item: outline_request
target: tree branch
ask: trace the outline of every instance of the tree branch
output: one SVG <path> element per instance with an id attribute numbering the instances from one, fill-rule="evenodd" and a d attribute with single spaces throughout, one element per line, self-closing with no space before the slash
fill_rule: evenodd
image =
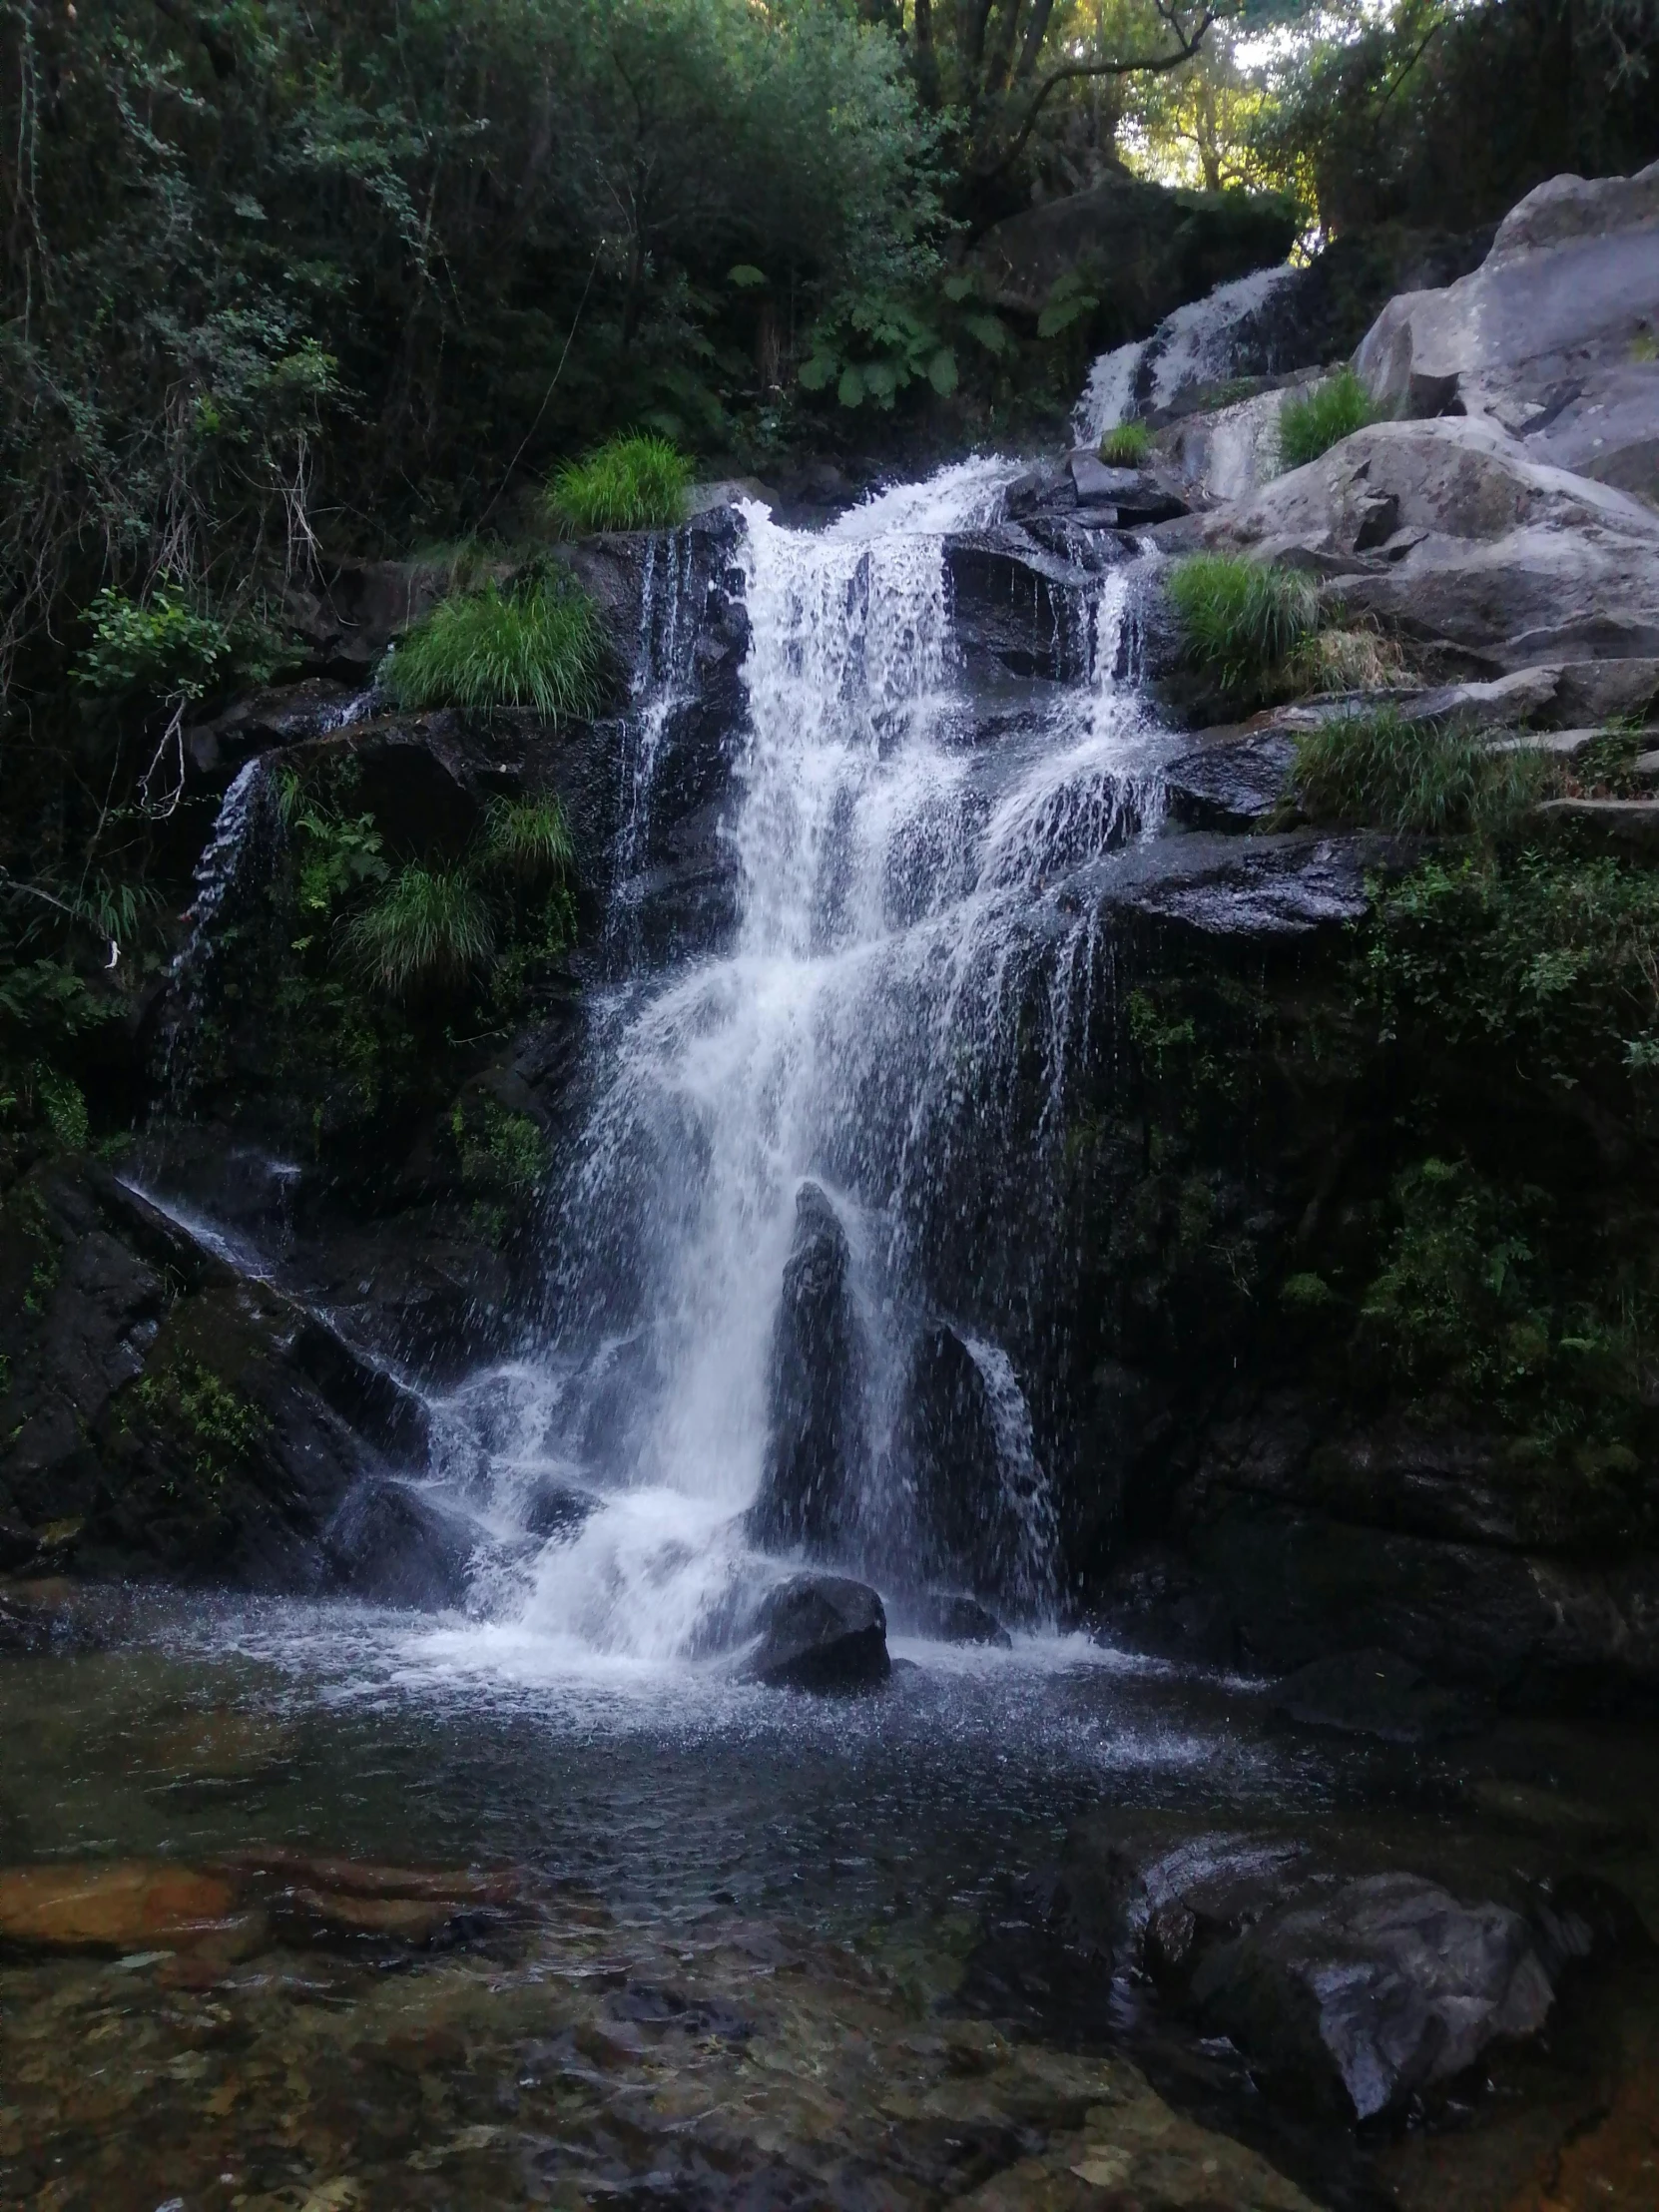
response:
<path id="1" fill-rule="evenodd" d="M 1019 131 L 996 163 L 974 171 L 981 178 L 997 177 L 1015 161 L 1026 145 L 1041 111 L 1051 94 L 1064 82 L 1137 74 L 1164 74 L 1194 59 L 1219 10 L 1207 9 L 1191 34 L 1183 31 L 1170 8 L 1160 5 L 1159 12 L 1169 24 L 1180 42 L 1176 51 L 1162 56 L 1064 65 L 1051 73 L 1036 90 Z"/>

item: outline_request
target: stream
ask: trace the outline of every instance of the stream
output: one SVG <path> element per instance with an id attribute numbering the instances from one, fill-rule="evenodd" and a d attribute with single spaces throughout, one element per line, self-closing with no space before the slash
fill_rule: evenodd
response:
<path id="1" fill-rule="evenodd" d="M 508 1357 L 428 1400 L 434 1447 L 426 1494 L 473 1532 L 466 1602 L 433 1616 L 333 1603 L 37 1590 L 38 1635 L 0 1665 L 0 1858 L 9 1869 L 178 1868 L 203 1887 L 170 1906 L 146 1888 L 71 1953 L 0 1952 L 0 2198 L 47 2212 L 362 2212 L 517 2204 L 696 2212 L 1358 2207 L 1659 2203 L 1640 2128 L 1659 2088 L 1659 2020 L 1648 1978 L 1602 1980 L 1590 2012 L 1564 1989 L 1558 2039 L 1496 2056 L 1450 2098 L 1369 2131 L 1264 2099 L 1232 2045 L 1161 2008 L 1151 1983 L 1068 1938 L 1051 1875 L 1075 1822 L 1102 1809 L 1194 1839 L 1259 1829 L 1367 1842 L 1392 1864 L 1447 1851 L 1505 1880 L 1550 1844 L 1515 1815 L 1543 1788 L 1624 1808 L 1596 1863 L 1659 1927 L 1659 1744 L 1621 1722 L 1511 1719 L 1429 1750 L 1288 1729 L 1262 1683 L 1131 1656 L 1063 1626 L 1048 1480 L 1023 1390 L 1031 1281 L 1062 1261 L 1042 1192 L 1100 965 L 1098 910 L 1063 889 L 1159 827 L 1164 732 L 1139 681 L 1139 622 L 1158 564 L 1129 542 L 1091 570 L 1077 681 L 972 677 L 954 647 L 944 542 L 995 521 L 1016 464 L 982 458 L 875 497 L 817 534 L 741 510 L 749 717 L 727 830 L 739 894 L 730 936 L 665 964 L 624 948 L 592 1009 L 581 1071 L 582 1133 L 551 1204 L 543 1318 Z M 783 1483 L 770 1391 L 782 1283 L 811 1206 L 827 1205 L 842 1239 L 849 1351 L 832 1503 L 834 1566 L 875 1584 L 887 1607 L 893 1675 L 866 1695 L 820 1699 L 743 1680 L 733 1634 L 800 1558 L 763 1538 L 750 1509 Z M 917 1343 L 947 1324 L 985 1412 L 1000 1644 L 950 1646 L 919 1633 L 928 1589 L 959 1578 L 902 1413 Z M 626 838 L 644 841 L 663 717 L 644 699 Z M 1597 2130 L 1615 2194 L 1576 2189 L 1572 2145 Z"/>

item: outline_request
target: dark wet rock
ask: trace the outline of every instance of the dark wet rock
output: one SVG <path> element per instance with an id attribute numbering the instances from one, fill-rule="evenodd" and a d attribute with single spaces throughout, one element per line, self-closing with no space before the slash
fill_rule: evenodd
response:
<path id="1" fill-rule="evenodd" d="M 992 1611 L 977 1598 L 966 1593 L 926 1591 L 905 1599 L 903 1607 L 904 1624 L 923 1637 L 950 1644 L 992 1646 L 1011 1649 L 1011 1636 Z"/>
<path id="2" fill-rule="evenodd" d="M 327 1530 L 328 1548 L 339 1583 L 353 1594 L 385 1604 L 427 1610 L 460 1604 L 465 1597 L 471 1563 L 480 1543 L 476 1523 L 428 1490 L 395 1479 L 375 1478 L 358 1485 L 346 1499 Z"/>
<path id="3" fill-rule="evenodd" d="M 923 1331 L 912 1352 L 897 1430 L 898 1450 L 912 1482 L 914 1502 L 913 1556 L 925 1572 L 992 1596 L 1010 1589 L 1017 1573 L 1023 1526 L 1006 1481 L 991 1394 L 983 1372 L 957 1330 L 941 1321 Z"/>
<path id="4" fill-rule="evenodd" d="M 1368 909 L 1367 870 L 1386 863 L 1391 850 L 1385 839 L 1293 835 L 1257 836 L 1247 844 L 1211 833 L 1143 842 L 1120 856 L 1096 878 L 1098 896 L 1108 909 L 1211 937 L 1268 939 L 1304 936 L 1359 919 Z"/>
<path id="5" fill-rule="evenodd" d="M 1224 1594 L 1173 1546 L 1156 1542 L 1139 1545 L 1113 1568 L 1094 1608 L 1096 1641 L 1111 1647 L 1191 1665 L 1226 1668 L 1238 1658 L 1238 1629 Z"/>
<path id="6" fill-rule="evenodd" d="M 1227 831 L 1248 830 L 1272 816 L 1285 802 L 1295 751 L 1293 738 L 1282 730 L 1271 730 L 1208 744 L 1173 761 L 1164 774 L 1170 809 L 1177 820 L 1195 830 Z"/>
<path id="7" fill-rule="evenodd" d="M 1016 675 L 1060 682 L 1079 682 L 1087 673 L 1090 646 L 1088 582 L 1071 559 L 1048 549 L 1026 524 L 1013 521 L 946 539 L 945 554 L 955 634 L 969 655 L 980 654 Z"/>
<path id="8" fill-rule="evenodd" d="M 747 1519 L 752 1540 L 767 1549 L 802 1548 L 822 1556 L 840 1550 L 851 1533 L 860 1489 L 863 1452 L 862 1393 L 865 1355 L 850 1282 L 851 1252 L 833 1205 L 819 1186 L 807 1182 L 798 1195 L 795 1237 L 786 1266 L 773 1346 L 769 1434 L 761 1492 Z"/>
<path id="9" fill-rule="evenodd" d="M 1274 1699 L 1274 1710 L 1288 1720 L 1302 1726 L 1403 1744 L 1426 1744 L 1478 1731 L 1487 1716 L 1478 1700 L 1434 1687 L 1417 1667 L 1390 1652 L 1374 1649 L 1338 1653 L 1305 1667 L 1280 1684 Z"/>
<path id="10" fill-rule="evenodd" d="M 579 1533 L 603 1502 L 595 1493 L 573 1484 L 549 1477 L 538 1480 L 526 1493 L 520 1507 L 521 1524 L 528 1533 L 549 1540 L 567 1540 Z"/>
<path id="11" fill-rule="evenodd" d="M 1571 1856 L 1618 1847 L 1642 1849 L 1650 1840 L 1644 1821 L 1627 1809 L 1589 1802 L 1552 1788 L 1494 1774 L 1477 1777 L 1465 1791 L 1465 1802 L 1473 1812 L 1518 1835 L 1537 1839 Z"/>
<path id="12" fill-rule="evenodd" d="M 1189 501 L 1151 469 L 1110 467 L 1089 451 L 1078 451 L 1070 456 L 1069 471 L 1079 511 L 1108 509 L 1111 524 L 1134 527 L 1168 521 L 1189 511 Z"/>
<path id="13" fill-rule="evenodd" d="M 1105 345 L 1149 330 L 1174 308 L 1245 273 L 1282 263 L 1295 235 L 1295 220 L 1287 204 L 1270 197 L 1175 191 L 1123 175 L 1110 176 L 1090 189 L 1008 217 L 981 236 L 970 257 L 994 302 L 1009 311 L 1036 317 L 1059 278 L 1080 267 L 1088 270 L 1089 288 L 1101 297 L 1092 336 Z"/>
<path id="14" fill-rule="evenodd" d="M 858 1581 L 826 1575 L 801 1574 L 771 1590 L 762 1601 L 754 1617 L 760 1640 L 745 1661 L 744 1674 L 769 1686 L 819 1690 L 862 1688 L 885 1680 L 890 1670 L 884 1609 L 876 1592 Z"/>
<path id="15" fill-rule="evenodd" d="M 1193 1995 L 1204 2021 L 1234 2038 L 1263 2082 L 1281 2096 L 1323 2102 L 1358 2120 L 1400 2109 L 1414 2093 L 1464 2072 L 1496 2038 L 1525 2038 L 1541 2028 L 1553 2003 L 1554 1989 L 1526 1920 L 1493 1902 L 1466 1906 L 1441 1888 L 1409 1873 L 1387 1873 L 1348 1883 L 1330 1898 L 1278 1914 L 1204 1959 L 1193 1979 Z"/>
<path id="16" fill-rule="evenodd" d="M 239 700 L 218 716 L 187 729 L 183 738 L 191 771 L 209 779 L 238 766 L 254 754 L 316 740 L 337 729 L 350 711 L 360 711 L 369 699 L 365 681 L 343 682 L 308 677 L 299 683 L 264 690 Z"/>

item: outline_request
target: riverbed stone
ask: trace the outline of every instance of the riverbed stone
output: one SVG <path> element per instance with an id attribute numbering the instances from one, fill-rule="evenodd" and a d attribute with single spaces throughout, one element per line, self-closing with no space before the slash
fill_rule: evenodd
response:
<path id="1" fill-rule="evenodd" d="M 762 1600 L 753 1619 L 759 1640 L 743 1664 L 747 1676 L 768 1686 L 816 1690 L 861 1689 L 881 1683 L 890 1672 L 884 1608 L 877 1593 L 866 1585 L 843 1577 L 803 1573 L 773 1588 Z"/>
<path id="2" fill-rule="evenodd" d="M 59 1950 L 134 1951 L 158 1943 L 199 1940 L 214 1934 L 233 1914 L 238 1900 L 235 1885 L 222 1878 L 163 1863 L 135 1861 L 24 1868 L 0 1872 L 0 1943 Z"/>

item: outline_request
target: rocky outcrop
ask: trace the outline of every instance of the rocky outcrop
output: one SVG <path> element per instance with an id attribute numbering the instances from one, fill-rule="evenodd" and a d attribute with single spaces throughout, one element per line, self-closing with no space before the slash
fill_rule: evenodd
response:
<path id="1" fill-rule="evenodd" d="M 1659 518 L 1627 494 L 1531 457 L 1530 449 L 1488 419 L 1454 418 L 1380 423 L 1341 442 L 1318 460 L 1273 481 L 1240 506 L 1161 526 L 1159 539 L 1248 552 L 1257 559 L 1310 567 L 1330 580 L 1330 595 L 1355 614 L 1375 617 L 1421 640 L 1444 640 L 1495 671 L 1541 663 L 1659 655 Z"/>
<path id="2" fill-rule="evenodd" d="M 968 257 L 992 301 L 1006 310 L 1035 317 L 1062 276 L 1081 271 L 1101 300 L 1094 319 L 1103 343 L 1146 333 L 1173 309 L 1235 276 L 1284 261 L 1295 238 L 1296 222 L 1289 205 L 1274 198 L 1175 191 L 1124 175 L 1109 178 L 1089 190 L 1007 218 L 985 233 Z"/>
<path id="3" fill-rule="evenodd" d="M 960 1582 L 984 1596 L 1009 1591 L 1017 1574 L 1023 1528 L 1005 1480 L 994 1410 L 986 1378 L 958 1332 L 939 1322 L 923 1332 L 912 1353 L 896 1439 L 899 1456 L 912 1484 L 914 1515 L 909 1545 L 915 1566 L 923 1576 Z"/>
<path id="4" fill-rule="evenodd" d="M 762 1488 L 747 1520 L 752 1539 L 764 1549 L 802 1549 L 820 1558 L 843 1554 L 855 1529 L 864 1469 L 863 1388 L 865 1355 L 852 1292 L 850 1247 L 832 1204 L 818 1185 L 807 1183 L 798 1194 L 794 1242 L 785 1269 L 773 1347 L 769 1429 Z"/>
<path id="5" fill-rule="evenodd" d="M 1444 288 L 1406 292 L 1390 300 L 1358 349 L 1357 366 L 1378 404 L 1390 413 L 1424 417 L 1457 413 L 1487 420 L 1521 441 L 1534 460 L 1598 480 L 1659 508 L 1659 173 L 1658 162 L 1636 176 L 1589 181 L 1564 175 L 1538 187 L 1508 214 L 1480 268 Z"/>

